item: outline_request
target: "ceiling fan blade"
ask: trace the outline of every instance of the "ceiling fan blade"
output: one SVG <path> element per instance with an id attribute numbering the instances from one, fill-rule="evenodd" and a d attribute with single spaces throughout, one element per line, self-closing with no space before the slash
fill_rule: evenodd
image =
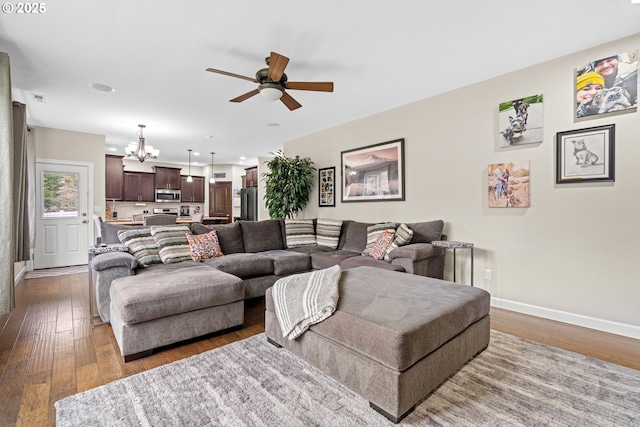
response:
<path id="1" fill-rule="evenodd" d="M 259 89 L 255 89 L 251 91 L 235 98 L 230 100 L 230 102 L 241 102 L 259 93 Z"/>
<path id="2" fill-rule="evenodd" d="M 258 82 L 255 78 L 239 75 L 237 74 L 224 71 L 211 68 L 207 68 L 206 71 L 220 74 L 246 80 L 256 83 L 258 83 Z"/>
<path id="3" fill-rule="evenodd" d="M 298 103 L 295 99 L 285 92 L 283 92 L 283 96 L 279 99 L 292 111 L 301 107 L 302 107 L 302 105 Z"/>
<path id="4" fill-rule="evenodd" d="M 289 58 L 281 55 L 271 51 L 269 62 L 269 69 L 268 76 L 272 81 L 277 82 L 280 80 L 289 61 Z"/>
<path id="5" fill-rule="evenodd" d="M 288 82 L 284 85 L 286 89 L 301 90 L 314 91 L 329 92 L 333 92 L 333 82 Z"/>

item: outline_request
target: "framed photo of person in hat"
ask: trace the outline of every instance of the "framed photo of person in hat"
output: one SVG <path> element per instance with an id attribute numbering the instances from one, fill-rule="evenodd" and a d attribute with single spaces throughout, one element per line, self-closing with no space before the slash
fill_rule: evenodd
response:
<path id="1" fill-rule="evenodd" d="M 594 60 L 583 67 L 577 69 L 576 82 L 576 118 L 623 110 L 636 111 L 628 109 L 637 109 L 638 77 L 638 49 Z"/>

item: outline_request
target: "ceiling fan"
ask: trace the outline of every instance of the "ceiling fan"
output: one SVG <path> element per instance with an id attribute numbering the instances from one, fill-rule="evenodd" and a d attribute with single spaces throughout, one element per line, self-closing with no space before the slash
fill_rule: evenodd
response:
<path id="1" fill-rule="evenodd" d="M 259 93 L 266 99 L 271 100 L 275 100 L 279 99 L 292 111 L 303 106 L 298 102 L 285 91 L 286 89 L 328 92 L 333 92 L 333 82 L 289 82 L 284 71 L 290 59 L 275 52 L 271 52 L 270 56 L 264 59 L 268 67 L 261 69 L 256 73 L 255 78 L 249 77 L 207 67 L 206 71 L 225 75 L 250 81 L 259 84 L 258 88 L 230 100 L 230 102 L 241 102 Z"/>

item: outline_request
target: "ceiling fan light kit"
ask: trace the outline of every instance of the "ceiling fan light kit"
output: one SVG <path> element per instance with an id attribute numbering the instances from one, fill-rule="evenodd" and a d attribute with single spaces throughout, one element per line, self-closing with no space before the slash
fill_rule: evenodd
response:
<path id="1" fill-rule="evenodd" d="M 333 92 L 333 82 L 288 82 L 287 76 L 284 71 L 289 62 L 289 58 L 271 51 L 271 55 L 265 59 L 268 68 L 260 69 L 253 78 L 207 67 L 206 71 L 250 81 L 258 84 L 258 88 L 230 100 L 230 102 L 234 102 L 239 103 L 260 93 L 263 98 L 272 101 L 280 99 L 283 104 L 292 111 L 303 106 L 287 93 L 286 90 L 301 90 L 327 92 Z"/>
<path id="2" fill-rule="evenodd" d="M 148 158 L 156 159 L 159 154 L 159 150 L 155 149 L 151 146 L 146 146 L 145 141 L 143 134 L 143 130 L 146 126 L 142 124 L 139 124 L 140 131 L 138 133 L 138 143 L 133 142 L 129 143 L 125 150 L 128 157 L 133 157 L 138 159 L 142 163 Z"/>

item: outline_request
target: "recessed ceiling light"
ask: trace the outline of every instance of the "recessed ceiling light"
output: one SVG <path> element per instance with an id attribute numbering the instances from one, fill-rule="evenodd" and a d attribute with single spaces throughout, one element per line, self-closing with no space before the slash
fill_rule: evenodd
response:
<path id="1" fill-rule="evenodd" d="M 241 156 L 240 159 L 241 160 L 246 160 L 246 157 L 245 156 Z"/>
<path id="2" fill-rule="evenodd" d="M 110 150 L 108 151 L 116 152 L 114 151 L 118 151 L 116 148 L 112 147 L 108 149 Z"/>
<path id="3" fill-rule="evenodd" d="M 115 91 L 115 89 L 110 86 L 103 84 L 93 83 L 88 85 L 93 89 L 98 91 L 110 93 Z"/>
<path id="4" fill-rule="evenodd" d="M 640 0 L 631 0 L 631 3 L 634 4 L 640 4 Z"/>
<path id="5" fill-rule="evenodd" d="M 244 161 L 240 161 L 237 163 L 241 164 L 244 164 Z"/>
<path id="6" fill-rule="evenodd" d="M 277 127 L 281 126 L 277 123 L 273 123 L 273 122 L 271 123 L 267 123 L 266 126 L 269 127 Z"/>
<path id="7" fill-rule="evenodd" d="M 198 152 L 193 152 L 194 157 L 195 156 L 199 156 L 201 154 Z"/>

